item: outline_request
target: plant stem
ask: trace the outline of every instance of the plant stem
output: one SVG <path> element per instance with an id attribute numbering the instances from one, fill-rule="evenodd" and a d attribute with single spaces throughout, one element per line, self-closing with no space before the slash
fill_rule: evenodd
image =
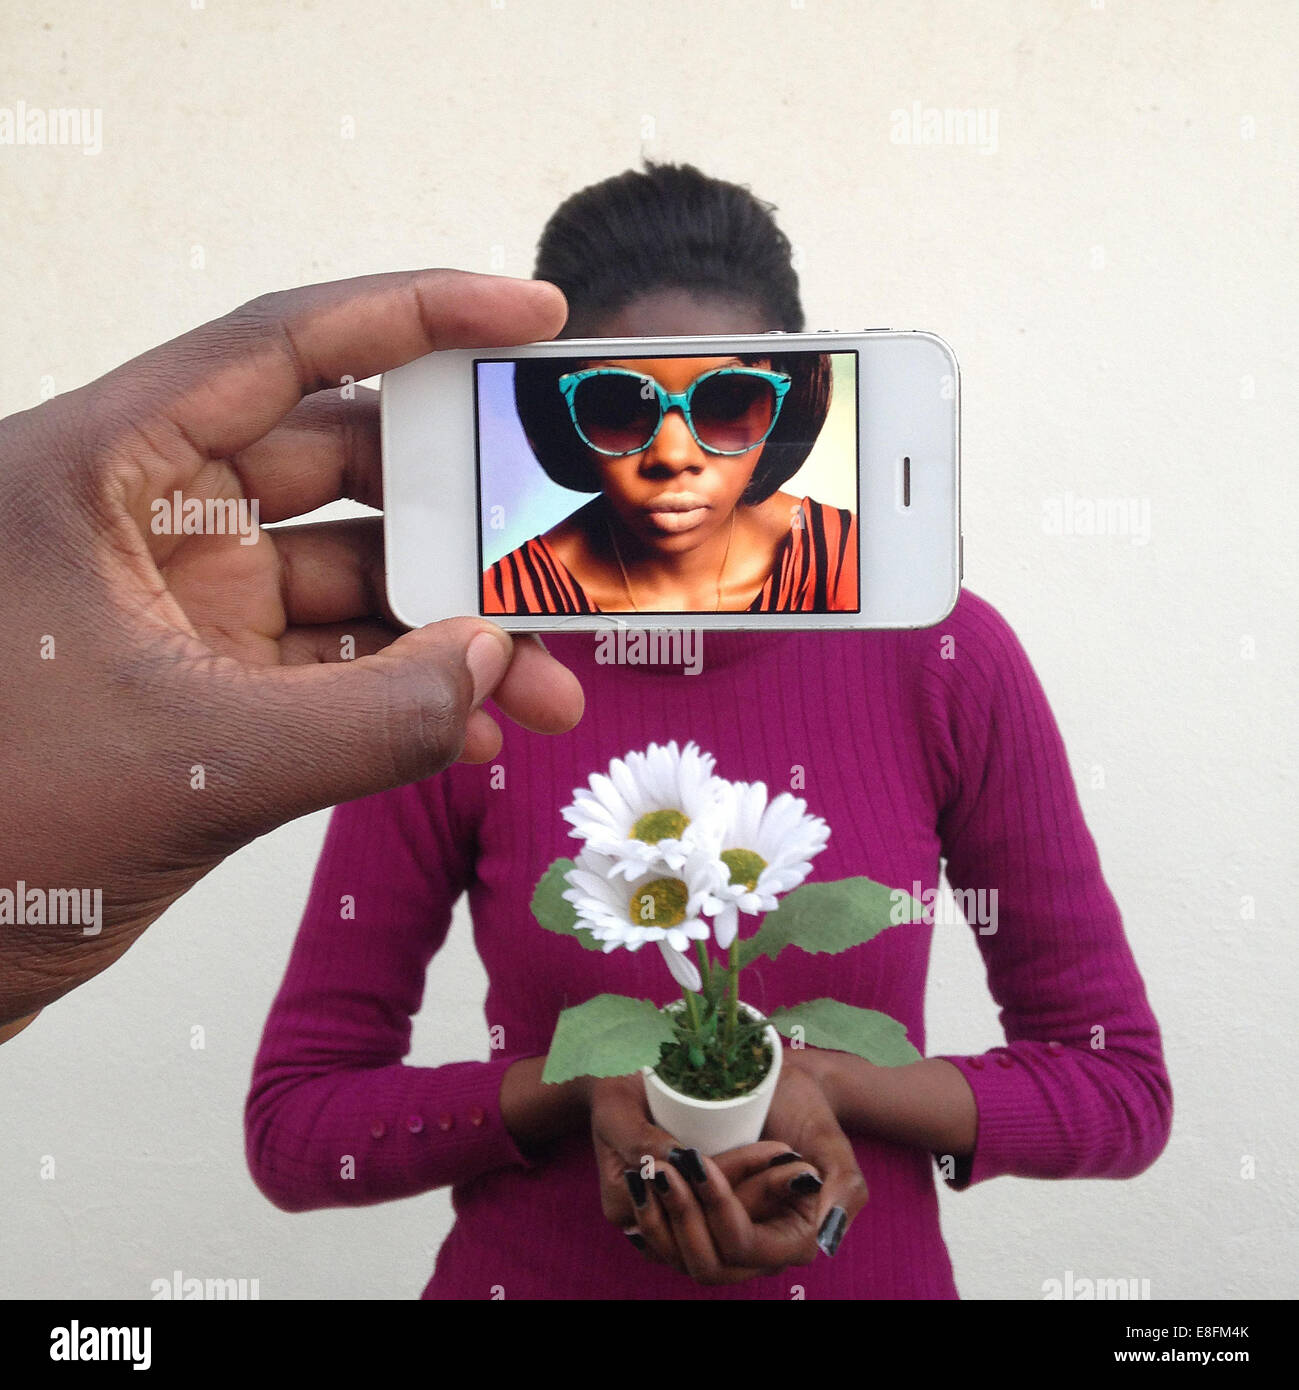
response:
<path id="1" fill-rule="evenodd" d="M 737 1020 L 738 982 L 740 968 L 739 951 L 739 935 L 731 942 L 730 951 L 727 990 L 727 1037 L 728 1049 L 733 1043 Z"/>
<path id="2" fill-rule="evenodd" d="M 699 1041 L 700 1023 L 695 994 L 682 985 L 682 992 L 696 1045 Z"/>
<path id="3" fill-rule="evenodd" d="M 712 972 L 711 965 L 705 943 L 701 940 L 696 940 L 696 947 L 703 987 L 706 994 L 710 993 Z"/>

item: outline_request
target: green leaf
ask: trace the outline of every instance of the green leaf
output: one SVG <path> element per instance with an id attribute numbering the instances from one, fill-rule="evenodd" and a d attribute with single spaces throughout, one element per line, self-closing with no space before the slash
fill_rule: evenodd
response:
<path id="1" fill-rule="evenodd" d="M 658 1061 L 661 1048 L 675 1037 L 671 1021 L 650 1000 L 636 1000 L 616 994 L 602 994 L 560 1013 L 542 1077 L 544 1083 L 560 1083 L 581 1076 L 605 1077 L 626 1075 Z"/>
<path id="2" fill-rule="evenodd" d="M 589 930 L 578 929 L 576 909 L 561 895 L 569 886 L 565 874 L 576 866 L 573 860 L 560 858 L 553 862 L 537 885 L 531 903 L 531 909 L 539 924 L 551 932 L 576 938 L 586 950 L 603 951 L 602 943 L 594 938 Z"/>
<path id="3" fill-rule="evenodd" d="M 809 953 L 838 953 L 870 940 L 892 925 L 921 919 L 923 909 L 920 903 L 902 890 L 894 890 L 863 876 L 827 883 L 805 884 L 791 891 L 765 919 L 755 934 L 740 945 L 741 967 L 764 955 L 773 959 L 790 943 Z"/>
<path id="4" fill-rule="evenodd" d="M 907 1039 L 903 1025 L 883 1012 L 855 1007 L 830 998 L 823 998 L 774 1011 L 769 1020 L 784 1036 L 803 1041 L 808 1045 L 851 1053 L 880 1066 L 897 1066 L 921 1060 L 921 1054 Z"/>
<path id="5" fill-rule="evenodd" d="M 722 999 L 727 985 L 727 971 L 720 962 L 714 959 L 712 963 L 710 980 L 705 986 L 702 992 L 709 1005 L 715 1009 Z"/>

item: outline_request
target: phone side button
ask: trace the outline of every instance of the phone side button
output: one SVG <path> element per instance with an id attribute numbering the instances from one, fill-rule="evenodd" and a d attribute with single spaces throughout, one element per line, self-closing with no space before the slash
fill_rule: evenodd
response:
<path id="1" fill-rule="evenodd" d="M 959 533 L 959 538 L 958 555 L 959 577 L 963 582 L 964 572 L 963 549 L 963 533 Z"/>

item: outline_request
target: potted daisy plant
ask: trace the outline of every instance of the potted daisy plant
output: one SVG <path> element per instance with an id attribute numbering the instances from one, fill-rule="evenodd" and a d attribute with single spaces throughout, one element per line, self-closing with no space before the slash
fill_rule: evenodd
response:
<path id="1" fill-rule="evenodd" d="M 740 998 L 743 968 L 792 946 L 813 953 L 840 952 L 869 941 L 892 924 L 921 920 L 922 906 L 909 895 L 862 877 L 808 884 L 813 859 L 828 844 L 829 826 L 789 792 L 770 797 L 765 784 L 730 782 L 714 774 L 715 759 L 692 743 L 680 749 L 675 741 L 612 760 L 607 773 L 594 773 L 562 814 L 583 846 L 576 859 L 556 859 L 539 882 L 531 906 L 540 925 L 602 952 L 656 945 L 682 996 L 662 1007 L 649 1000 L 604 993 L 560 1013 L 542 1079 L 554 1084 L 582 1076 L 607 1077 L 642 1071 L 652 1117 L 683 1144 L 712 1155 L 760 1138 L 781 1066 L 783 1034 L 795 1048 L 811 1045 L 854 1053 L 880 1066 L 919 1060 L 900 1023 L 885 1014 L 824 997 L 763 1015 Z"/>

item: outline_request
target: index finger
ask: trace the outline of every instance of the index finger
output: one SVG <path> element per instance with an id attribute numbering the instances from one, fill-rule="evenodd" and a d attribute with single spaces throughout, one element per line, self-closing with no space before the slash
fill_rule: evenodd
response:
<path id="1" fill-rule="evenodd" d="M 110 391 L 115 417 L 165 419 L 198 453 L 218 458 L 245 448 L 263 436 L 306 395 L 340 384 L 345 375 L 357 382 L 434 351 L 455 347 L 510 345 L 553 337 L 565 322 L 566 306 L 561 291 L 546 282 L 441 269 L 381 274 L 319 284 L 262 296 L 121 366 L 94 384 Z"/>

